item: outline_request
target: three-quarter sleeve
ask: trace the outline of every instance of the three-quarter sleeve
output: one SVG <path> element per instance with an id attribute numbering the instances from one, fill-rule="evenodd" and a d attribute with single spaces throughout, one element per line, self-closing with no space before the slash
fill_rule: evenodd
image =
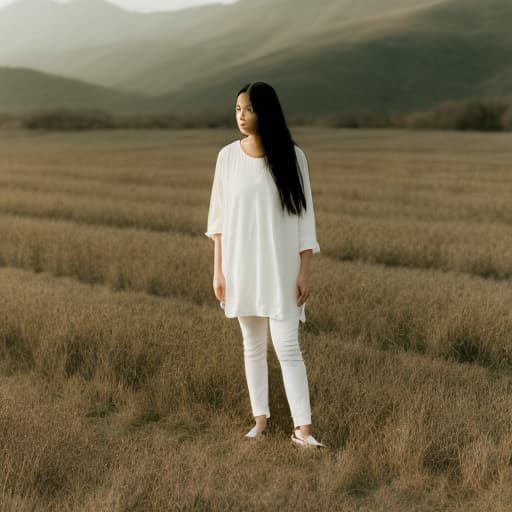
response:
<path id="1" fill-rule="evenodd" d="M 222 150 L 218 152 L 211 191 L 211 192 L 207 224 L 207 230 L 204 234 L 213 240 L 214 240 L 214 233 L 222 233 L 223 229 L 224 199 L 223 168 L 223 156 Z"/>
<path id="2" fill-rule="evenodd" d="M 303 210 L 299 218 L 299 252 L 308 249 L 312 249 L 314 254 L 320 252 L 320 247 L 316 235 L 315 215 L 310 181 L 308 163 L 304 153 L 299 147 L 298 154 L 298 161 L 303 180 L 304 192 L 307 207 L 305 211 Z"/>

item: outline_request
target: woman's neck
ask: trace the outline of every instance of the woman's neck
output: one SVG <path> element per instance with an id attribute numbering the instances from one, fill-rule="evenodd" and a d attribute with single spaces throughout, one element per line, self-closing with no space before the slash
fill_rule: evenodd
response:
<path id="1" fill-rule="evenodd" d="M 242 143 L 247 153 L 252 155 L 258 157 L 264 156 L 265 149 L 263 146 L 261 139 L 258 135 L 250 135 L 243 139 L 242 138 Z"/>

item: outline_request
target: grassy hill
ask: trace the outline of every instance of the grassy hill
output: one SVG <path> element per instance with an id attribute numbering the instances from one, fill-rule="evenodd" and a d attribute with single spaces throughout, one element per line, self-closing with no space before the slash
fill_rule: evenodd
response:
<path id="1" fill-rule="evenodd" d="M 22 111 L 61 107 L 78 108 L 82 109 L 95 108 L 118 112 L 138 112 L 156 109 L 154 100 L 132 93 L 128 93 L 109 88 L 90 84 L 28 69 L 0 67 L 0 111 Z"/>
<path id="2" fill-rule="evenodd" d="M 512 47 L 507 21 L 512 21 L 512 6 L 498 0 L 484 4 L 460 0 L 441 3 L 424 10 L 411 11 L 386 20 L 375 20 L 353 25 L 345 40 L 322 44 L 315 47 L 300 46 L 289 52 L 277 52 L 270 58 L 232 67 L 209 78 L 208 95 L 204 95 L 205 85 L 198 81 L 168 96 L 173 105 L 194 104 L 202 107 L 208 102 L 229 103 L 236 87 L 245 81 L 259 79 L 269 81 L 281 92 L 288 108 L 293 111 L 313 112 L 327 112 L 331 109 L 412 110 L 425 107 L 447 99 L 457 99 L 474 96 L 507 95 L 512 91 L 512 66 L 509 58 Z M 372 24 L 376 35 L 372 36 Z"/>

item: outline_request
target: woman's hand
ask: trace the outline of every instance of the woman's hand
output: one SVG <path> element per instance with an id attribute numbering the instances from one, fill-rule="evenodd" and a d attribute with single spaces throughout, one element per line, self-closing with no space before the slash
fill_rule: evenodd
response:
<path id="1" fill-rule="evenodd" d="M 220 269 L 219 271 L 214 273 L 213 286 L 214 291 L 216 298 L 220 301 L 225 300 L 225 278 L 223 273 Z"/>
<path id="2" fill-rule="evenodd" d="M 309 295 L 309 274 L 301 271 L 298 276 L 297 281 L 297 306 L 302 306 L 306 301 Z"/>

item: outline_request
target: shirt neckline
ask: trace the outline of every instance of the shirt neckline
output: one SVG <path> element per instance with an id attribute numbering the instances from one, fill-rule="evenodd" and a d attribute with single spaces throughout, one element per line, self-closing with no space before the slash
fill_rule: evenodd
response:
<path id="1" fill-rule="evenodd" d="M 239 139 L 238 142 L 238 146 L 242 154 L 246 156 L 248 158 L 256 160 L 262 160 L 266 158 L 266 155 L 265 155 L 261 157 L 255 157 L 250 155 L 246 153 L 242 147 L 241 143 L 241 139 Z"/>

